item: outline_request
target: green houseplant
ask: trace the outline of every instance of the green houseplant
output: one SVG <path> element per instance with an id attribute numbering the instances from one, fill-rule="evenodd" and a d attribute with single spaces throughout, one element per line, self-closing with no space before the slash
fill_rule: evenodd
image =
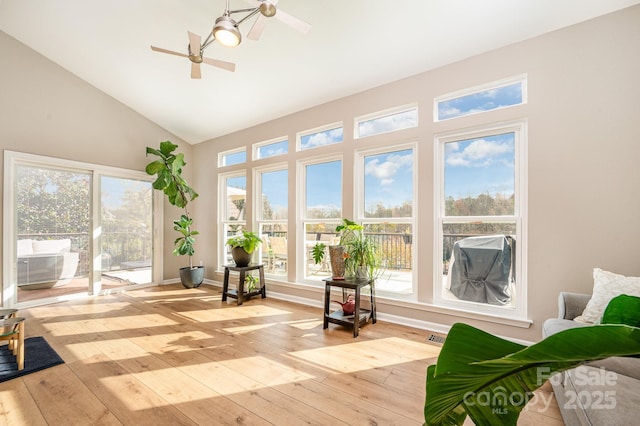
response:
<path id="1" fill-rule="evenodd" d="M 251 274 L 247 274 L 245 278 L 245 290 L 249 293 L 254 291 L 257 289 L 257 285 L 259 281 L 259 278 Z"/>
<path id="2" fill-rule="evenodd" d="M 450 329 L 436 364 L 427 367 L 426 394 L 424 412 L 426 425 L 462 425 L 468 415 L 475 424 L 516 425 L 520 413 L 532 396 L 532 392 L 538 388 L 554 373 L 569 369 L 588 361 L 602 359 L 612 356 L 640 356 L 640 328 L 618 323 L 604 324 L 568 329 L 554 334 L 531 346 L 527 347 L 492 335 L 463 323 L 457 323 Z"/>
<path id="3" fill-rule="evenodd" d="M 243 230 L 241 234 L 235 235 L 227 239 L 226 243 L 231 249 L 232 256 L 237 267 L 241 267 L 248 266 L 251 260 L 252 254 L 259 246 L 262 242 L 262 241 L 255 232 Z"/>
<path id="4" fill-rule="evenodd" d="M 363 278 L 375 279 L 379 275 L 381 263 L 381 255 L 378 247 L 368 236 L 364 234 L 364 227 L 349 219 L 343 218 L 341 223 L 337 226 L 335 230 L 339 235 L 339 240 L 337 246 L 329 246 L 329 253 L 332 260 L 332 270 L 334 264 L 344 262 L 345 275 Z M 327 246 L 322 242 L 317 242 L 312 249 L 312 254 L 315 264 L 323 262 Z M 334 270 L 334 280 L 336 274 Z"/>
<path id="5" fill-rule="evenodd" d="M 154 189 L 161 191 L 166 195 L 170 204 L 184 210 L 179 219 L 173 221 L 173 228 L 181 234 L 174 242 L 173 254 L 177 256 L 186 255 L 189 259 L 189 266 L 180 268 L 180 276 L 183 286 L 191 288 L 200 286 L 204 279 L 204 266 L 193 266 L 192 257 L 195 252 L 194 246 L 195 236 L 200 233 L 192 228 L 193 220 L 188 209 L 189 203 L 199 196 L 182 176 L 182 168 L 186 165 L 183 153 L 173 154 L 179 146 L 169 141 L 160 142 L 159 149 L 146 147 L 146 155 L 153 155 L 159 158 L 146 165 L 145 170 L 147 174 L 157 176 L 152 185 Z"/>

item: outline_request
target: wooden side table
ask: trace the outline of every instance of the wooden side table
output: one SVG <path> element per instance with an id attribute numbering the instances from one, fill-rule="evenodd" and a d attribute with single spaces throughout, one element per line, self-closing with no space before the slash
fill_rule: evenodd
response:
<path id="1" fill-rule="evenodd" d="M 251 265 L 244 267 L 239 267 L 231 265 L 225 265 L 224 278 L 223 284 L 222 299 L 223 303 L 229 297 L 237 299 L 237 304 L 242 305 L 245 298 L 249 298 L 255 295 L 261 294 L 261 298 L 266 298 L 266 290 L 263 264 Z M 244 285 L 247 272 L 252 270 L 259 270 L 259 287 L 256 291 L 248 292 L 244 292 Z M 237 289 L 233 289 L 229 290 L 229 279 L 230 271 L 234 271 L 239 272 L 239 281 Z"/>
<path id="2" fill-rule="evenodd" d="M 358 338 L 359 328 L 367 323 L 370 318 L 374 325 L 377 320 L 376 315 L 375 292 L 374 281 L 367 279 L 355 279 L 335 280 L 331 278 L 325 278 L 325 285 L 324 316 L 323 329 L 328 328 L 328 323 L 333 323 L 345 326 L 353 327 L 353 336 Z M 337 287 L 342 288 L 343 302 L 345 301 L 345 290 L 351 290 L 355 291 L 355 310 L 353 315 L 345 315 L 341 309 L 330 313 L 330 307 L 331 287 Z M 366 286 L 370 286 L 370 309 L 360 309 L 360 299 L 361 289 Z"/>

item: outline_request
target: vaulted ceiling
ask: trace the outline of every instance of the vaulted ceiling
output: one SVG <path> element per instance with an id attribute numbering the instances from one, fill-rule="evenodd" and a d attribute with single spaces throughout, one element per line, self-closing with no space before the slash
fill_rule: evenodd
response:
<path id="1" fill-rule="evenodd" d="M 187 53 L 187 30 L 199 34 L 204 40 L 225 8 L 225 0 L 0 0 L 0 29 L 74 74 L 190 143 L 198 143 L 310 107 L 441 66 L 636 4 L 639 0 L 283 0 L 277 4 L 281 10 L 311 24 L 311 30 L 304 35 L 278 19 L 269 18 L 259 41 L 246 39 L 253 19 L 239 25 L 244 38 L 239 47 L 227 48 L 214 42 L 205 51 L 205 56 L 236 63 L 234 73 L 202 64 L 202 79 L 190 79 L 191 64 L 188 59 L 151 51 L 150 45 Z M 250 7 L 256 0 L 230 0 L 231 10 Z"/>

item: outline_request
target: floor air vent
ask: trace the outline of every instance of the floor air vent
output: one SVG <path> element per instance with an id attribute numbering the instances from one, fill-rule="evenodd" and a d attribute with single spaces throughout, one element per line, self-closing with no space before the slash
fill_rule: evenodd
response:
<path id="1" fill-rule="evenodd" d="M 438 335 L 434 334 L 430 334 L 426 341 L 439 344 L 443 344 L 445 342 L 446 336 Z"/>

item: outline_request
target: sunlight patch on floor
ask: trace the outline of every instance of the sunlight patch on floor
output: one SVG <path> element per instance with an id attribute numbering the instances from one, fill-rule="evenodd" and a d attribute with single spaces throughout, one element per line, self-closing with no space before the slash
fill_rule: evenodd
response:
<path id="1" fill-rule="evenodd" d="M 160 302 L 172 299 L 165 299 L 165 297 L 172 297 L 191 298 L 199 296 L 210 296 L 211 294 L 210 290 L 196 288 L 192 289 L 164 289 L 160 287 L 150 287 L 143 290 L 142 291 L 128 292 L 127 295 L 133 298 L 147 299 L 156 295 L 164 297 L 160 300 L 149 300 L 148 303 Z"/>
<path id="2" fill-rule="evenodd" d="M 244 334 L 265 329 L 274 326 L 278 323 L 262 323 L 264 324 L 259 324 L 243 326 L 222 328 L 224 331 L 235 334 Z"/>
<path id="3" fill-rule="evenodd" d="M 387 338 L 346 344 L 293 352 L 289 355 L 314 363 L 341 373 L 346 373 L 399 364 L 413 361 L 432 358 L 438 355 L 440 350 L 430 345 L 399 338 Z"/>
<path id="4" fill-rule="evenodd" d="M 164 315 L 158 314 L 142 314 L 140 315 L 119 316 L 110 318 L 103 318 L 99 320 L 105 323 L 112 331 L 123 330 L 130 330 L 133 328 L 142 328 L 162 326 L 173 325 L 180 324 Z"/>
<path id="5" fill-rule="evenodd" d="M 275 386 L 312 379 L 316 376 L 307 374 L 289 366 L 261 356 L 254 356 L 222 361 L 219 363 L 226 367 L 248 376 L 266 386 Z"/>
<path id="6" fill-rule="evenodd" d="M 322 325 L 323 320 L 310 319 L 301 320 L 284 322 L 282 323 L 301 330 L 310 330 Z"/>
<path id="7" fill-rule="evenodd" d="M 114 376 L 104 377 L 99 379 L 101 386 L 109 391 L 113 395 L 120 395 L 122 389 L 128 389 L 129 395 L 136 394 L 141 396 L 138 398 L 119 398 L 122 405 L 131 411 L 151 410 L 160 406 L 167 405 L 167 402 L 163 400 L 157 395 L 142 391 L 136 392 L 135 388 L 146 386 L 137 380 L 133 374 L 123 374 Z M 148 397 L 151 394 L 152 398 Z"/>
<path id="8" fill-rule="evenodd" d="M 231 307 L 223 309 L 217 309 L 197 310 L 178 313 L 182 316 L 198 322 L 225 321 L 251 318 L 281 315 L 288 315 L 292 312 L 261 305 L 250 306 L 245 306 Z"/>
<path id="9" fill-rule="evenodd" d="M 220 346 L 221 342 L 216 339 L 209 333 L 193 330 L 186 332 L 166 333 L 149 336 L 143 336 L 139 338 L 130 338 L 129 340 L 143 347 L 148 347 L 147 350 L 158 353 L 181 352 L 211 348 Z"/>
<path id="10" fill-rule="evenodd" d="M 212 361 L 178 367 L 179 370 L 189 375 L 221 395 L 229 395 L 238 393 L 255 391 L 266 387 L 252 378 L 244 374 L 240 374 L 235 370 L 228 367 L 219 362 Z M 249 365 L 248 358 L 241 358 L 239 362 L 245 362 Z"/>

